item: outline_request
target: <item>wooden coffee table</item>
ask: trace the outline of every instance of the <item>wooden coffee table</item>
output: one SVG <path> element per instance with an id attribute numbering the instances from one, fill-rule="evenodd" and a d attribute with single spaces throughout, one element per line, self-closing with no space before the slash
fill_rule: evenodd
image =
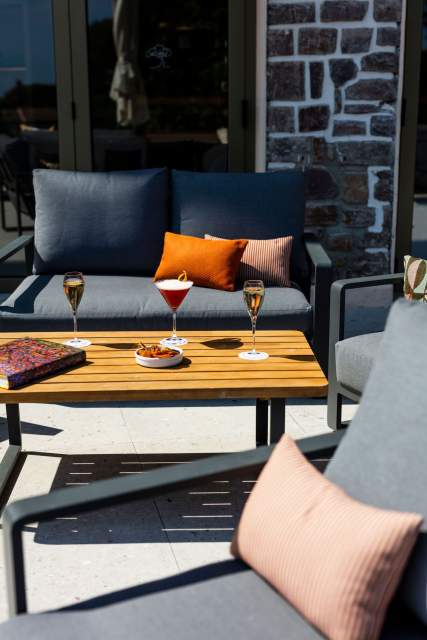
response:
<path id="1" fill-rule="evenodd" d="M 4 487 L 19 458 L 22 448 L 19 403 L 77 403 L 133 401 L 195 400 L 256 398 L 256 442 L 257 446 L 277 441 L 284 431 L 286 399 L 290 397 L 324 397 L 327 392 L 327 381 L 305 337 L 300 331 L 257 331 L 257 348 L 270 354 L 268 360 L 249 362 L 238 358 L 238 352 L 251 348 L 251 332 L 233 331 L 180 331 L 180 335 L 188 339 L 188 344 L 184 347 L 185 357 L 181 365 L 167 369 L 149 369 L 136 365 L 133 352 L 141 339 L 146 343 L 157 342 L 165 336 L 165 332 L 117 332 L 109 331 L 89 332 L 81 335 L 93 343 L 87 350 L 87 362 L 81 366 L 16 390 L 0 390 L 0 401 L 6 404 L 9 439 L 9 446 L 0 464 L 0 493 Z M 31 336 L 62 342 L 70 338 L 70 333 L 31 332 Z M 1 333 L 0 344 L 27 335 L 23 333 Z"/>

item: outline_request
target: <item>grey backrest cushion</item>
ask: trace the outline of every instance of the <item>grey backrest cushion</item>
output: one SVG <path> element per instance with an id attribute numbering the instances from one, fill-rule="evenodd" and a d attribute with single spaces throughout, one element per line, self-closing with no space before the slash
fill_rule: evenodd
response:
<path id="1" fill-rule="evenodd" d="M 355 498 L 378 507 L 421 513 L 425 519 L 420 536 L 403 581 L 401 593 L 407 605 L 427 624 L 427 305 L 419 303 L 410 303 L 402 299 L 393 304 L 373 369 L 369 378 L 357 413 L 346 435 L 326 471 L 327 477 L 342 487 Z"/>
<path id="2" fill-rule="evenodd" d="M 172 225 L 175 232 L 199 237 L 203 237 L 205 233 L 226 238 L 270 239 L 290 235 L 294 237 L 291 259 L 291 276 L 294 281 L 300 281 L 305 265 L 302 246 L 305 210 L 305 181 L 303 173 L 297 170 L 269 173 L 202 173 L 179 171 L 172 171 Z"/>
<path id="3" fill-rule="evenodd" d="M 166 169 L 147 169 L 149 170 L 109 173 L 73 172 L 64 171 L 34 170 L 34 183 L 36 202 L 34 273 L 41 274 L 63 273 L 68 270 L 77 270 L 93 274 L 154 274 L 161 257 L 164 236 L 168 223 L 168 177 Z"/>

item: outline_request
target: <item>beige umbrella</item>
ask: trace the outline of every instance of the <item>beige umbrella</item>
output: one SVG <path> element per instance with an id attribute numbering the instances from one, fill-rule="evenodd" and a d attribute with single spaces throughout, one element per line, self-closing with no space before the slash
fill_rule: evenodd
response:
<path id="1" fill-rule="evenodd" d="M 150 117 L 149 109 L 143 81 L 138 65 L 139 13 L 139 0 L 113 0 L 113 35 L 117 57 L 110 93 L 110 98 L 116 102 L 117 108 L 117 123 L 123 126 L 144 124 Z"/>

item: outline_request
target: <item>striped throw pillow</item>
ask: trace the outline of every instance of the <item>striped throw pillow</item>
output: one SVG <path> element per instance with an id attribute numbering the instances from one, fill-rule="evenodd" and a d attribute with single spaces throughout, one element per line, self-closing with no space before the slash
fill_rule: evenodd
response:
<path id="1" fill-rule="evenodd" d="M 427 302 L 427 260 L 407 255 L 404 258 L 404 296 L 410 301 L 418 301 Z"/>
<path id="2" fill-rule="evenodd" d="M 379 637 L 388 605 L 394 593 L 414 545 L 423 520 L 420 515 L 380 509 L 356 501 L 316 470 L 305 458 L 296 445 L 288 436 L 284 436 L 276 447 L 269 461 L 263 470 L 246 504 L 232 544 L 232 553 L 242 559 L 264 578 L 294 606 L 306 619 L 330 640 L 375 640 Z"/>
<path id="3" fill-rule="evenodd" d="M 290 287 L 290 261 L 293 237 L 291 236 L 277 238 L 266 240 L 253 240 L 249 239 L 247 246 L 243 254 L 237 276 L 238 281 L 242 283 L 246 280 L 257 279 L 262 280 L 265 286 L 273 286 Z M 225 240 L 225 238 L 221 238 L 205 234 L 205 239 L 216 240 Z"/>

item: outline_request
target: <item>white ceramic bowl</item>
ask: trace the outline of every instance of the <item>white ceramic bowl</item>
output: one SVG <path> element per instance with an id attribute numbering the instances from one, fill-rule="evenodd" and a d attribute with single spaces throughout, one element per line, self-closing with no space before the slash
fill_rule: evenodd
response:
<path id="1" fill-rule="evenodd" d="M 145 367 L 152 368 L 161 368 L 172 367 L 177 365 L 181 363 L 183 359 L 183 350 L 177 347 L 173 347 L 173 350 L 176 351 L 176 355 L 168 358 L 151 358 L 142 356 L 138 354 L 138 351 L 135 351 L 135 359 L 138 364 Z"/>

